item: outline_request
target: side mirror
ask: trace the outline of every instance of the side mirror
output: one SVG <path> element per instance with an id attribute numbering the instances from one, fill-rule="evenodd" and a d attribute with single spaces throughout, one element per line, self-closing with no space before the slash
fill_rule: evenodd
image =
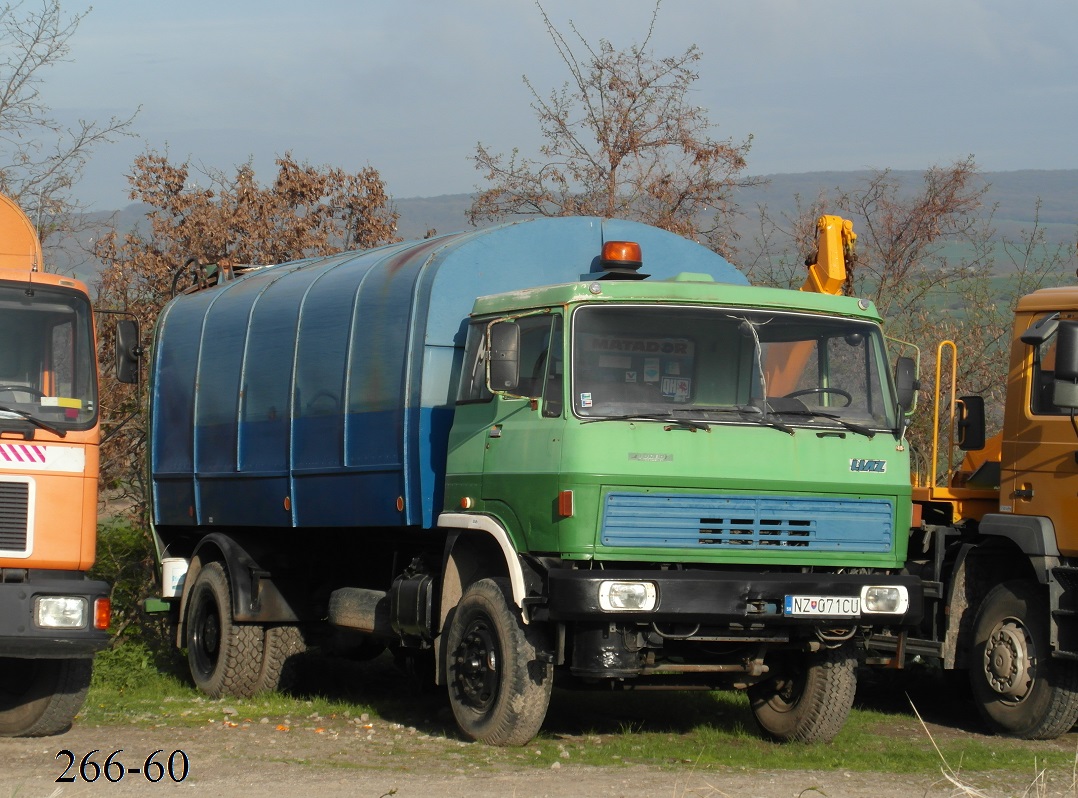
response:
<path id="1" fill-rule="evenodd" d="M 956 425 L 958 445 L 963 451 L 980 450 L 984 448 L 986 439 L 984 401 L 982 396 L 963 396 L 958 399 Z"/>
<path id="2" fill-rule="evenodd" d="M 916 372 L 917 368 L 915 359 L 903 356 L 896 359 L 895 370 L 895 381 L 899 404 L 907 414 L 912 412 L 916 405 L 917 393 L 920 387 Z"/>
<path id="3" fill-rule="evenodd" d="M 1043 343 L 1056 333 L 1060 321 L 1059 317 L 1059 313 L 1054 313 L 1041 318 L 1021 334 L 1020 340 L 1028 345 L 1037 346 Z"/>
<path id="4" fill-rule="evenodd" d="M 138 382 L 140 359 L 142 351 L 139 341 L 139 327 L 137 321 L 128 319 L 118 320 L 116 325 L 115 374 L 119 383 L 134 384 Z"/>
<path id="5" fill-rule="evenodd" d="M 1057 331 L 1056 352 L 1052 401 L 1055 406 L 1068 409 L 1078 409 L 1078 321 L 1068 320 L 1059 322 Z"/>
<path id="6" fill-rule="evenodd" d="M 488 389 L 492 392 L 512 392 L 519 386 L 519 364 L 520 328 L 515 322 L 493 321 L 487 326 L 488 370 Z"/>

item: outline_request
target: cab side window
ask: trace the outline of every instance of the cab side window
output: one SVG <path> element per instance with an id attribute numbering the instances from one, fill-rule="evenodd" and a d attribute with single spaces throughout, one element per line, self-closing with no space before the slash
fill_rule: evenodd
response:
<path id="1" fill-rule="evenodd" d="M 1030 401 L 1032 413 L 1040 415 L 1069 415 L 1069 411 L 1064 411 L 1052 403 L 1055 365 L 1055 354 L 1056 336 L 1052 337 L 1037 346 L 1034 351 L 1034 360 L 1032 374 L 1032 384 Z"/>
<path id="2" fill-rule="evenodd" d="M 486 368 L 487 356 L 485 344 L 485 333 L 487 322 L 472 322 L 468 329 L 457 400 L 458 404 L 481 402 L 488 402 L 493 398 L 486 386 Z"/>
<path id="3" fill-rule="evenodd" d="M 506 393 L 532 398 L 537 398 L 543 395 L 548 378 L 554 377 L 561 378 L 561 352 L 559 342 L 553 351 L 557 353 L 555 359 L 551 357 L 551 345 L 554 335 L 552 331 L 557 323 L 557 335 L 560 342 L 560 317 L 547 314 L 521 317 L 510 323 L 518 324 L 520 335 L 519 356 L 519 380 L 515 388 Z M 490 320 L 471 323 L 469 328 L 465 348 L 460 387 L 457 398 L 458 403 L 482 402 L 491 401 L 492 395 L 486 384 L 487 361 L 486 340 L 486 330 Z"/>

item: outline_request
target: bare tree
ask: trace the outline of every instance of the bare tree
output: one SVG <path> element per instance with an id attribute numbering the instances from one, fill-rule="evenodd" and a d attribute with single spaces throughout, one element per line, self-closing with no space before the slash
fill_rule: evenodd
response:
<path id="1" fill-rule="evenodd" d="M 144 331 L 151 330 L 158 313 L 171 296 L 177 272 L 190 257 L 198 263 L 269 264 L 396 241 L 397 215 L 378 172 L 370 166 L 356 173 L 298 162 L 289 154 L 278 159 L 276 179 L 268 186 L 260 186 L 249 163 L 239 166 L 233 176 L 219 171 L 193 174 L 189 163 L 173 164 L 163 155 L 147 153 L 135 159 L 130 199 L 151 205 L 147 232 L 109 233 L 96 242 L 95 254 L 104 264 L 98 288 L 98 307 L 128 311 L 138 318 Z M 110 439 L 104 448 L 101 471 L 105 486 L 131 500 L 136 514 L 145 512 L 142 403 L 130 386 L 117 384 L 111 374 L 105 374 L 102 387 L 103 417 L 115 421 L 133 415 L 135 420 Z M 112 362 L 112 330 L 107 327 L 99 348 L 102 363 Z"/>
<path id="2" fill-rule="evenodd" d="M 737 209 L 732 197 L 736 188 L 758 184 L 760 180 L 742 175 L 751 141 L 713 140 L 706 110 L 689 102 L 689 91 L 699 76 L 693 69 L 702 56 L 695 44 L 679 55 L 659 58 L 648 48 L 660 7 L 657 1 L 644 41 L 619 51 L 606 39 L 592 46 L 570 22 L 573 41 L 557 29 L 537 2 L 548 33 L 571 79 L 544 98 L 528 77 L 523 77 L 545 142 L 537 159 L 524 158 L 515 148 L 510 155 L 495 154 L 478 143 L 474 162 L 490 185 L 479 192 L 468 214 L 473 224 L 519 214 L 548 216 L 589 215 L 637 219 L 703 241 L 719 251 L 728 251 L 731 235 L 728 217 Z"/>
<path id="3" fill-rule="evenodd" d="M 13 198 L 35 222 L 43 242 L 59 230 L 69 229 L 80 204 L 71 194 L 95 148 L 128 133 L 135 114 L 127 118 L 113 117 L 104 122 L 80 120 L 73 126 L 67 126 L 56 119 L 40 92 L 48 71 L 68 58 L 70 40 L 87 14 L 64 14 L 59 0 L 46 1 L 28 10 L 22 2 L 0 6 L 0 191 Z"/>

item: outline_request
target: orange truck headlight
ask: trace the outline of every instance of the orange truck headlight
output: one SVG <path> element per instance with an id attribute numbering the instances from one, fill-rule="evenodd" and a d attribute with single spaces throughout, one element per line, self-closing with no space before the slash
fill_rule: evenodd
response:
<path id="1" fill-rule="evenodd" d="M 40 628 L 63 629 L 71 629 L 86 628 L 88 621 L 88 601 L 82 597 L 58 596 L 40 596 L 35 599 L 34 606 L 34 614 L 35 624 Z"/>

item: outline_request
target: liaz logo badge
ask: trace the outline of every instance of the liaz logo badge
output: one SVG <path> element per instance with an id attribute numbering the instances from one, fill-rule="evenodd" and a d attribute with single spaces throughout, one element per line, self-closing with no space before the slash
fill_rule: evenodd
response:
<path id="1" fill-rule="evenodd" d="M 886 460 L 856 459 L 851 459 L 850 468 L 851 472 L 865 472 L 886 473 Z"/>

